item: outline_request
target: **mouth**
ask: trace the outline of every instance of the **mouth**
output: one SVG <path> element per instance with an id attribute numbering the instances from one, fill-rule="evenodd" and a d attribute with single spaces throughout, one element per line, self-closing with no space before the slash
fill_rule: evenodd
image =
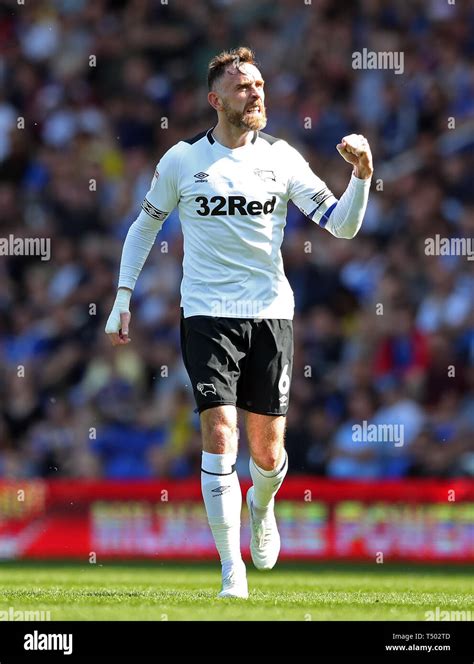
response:
<path id="1" fill-rule="evenodd" d="M 261 115 L 262 111 L 261 107 L 257 104 L 251 106 L 246 109 L 245 114 L 254 115 Z"/>

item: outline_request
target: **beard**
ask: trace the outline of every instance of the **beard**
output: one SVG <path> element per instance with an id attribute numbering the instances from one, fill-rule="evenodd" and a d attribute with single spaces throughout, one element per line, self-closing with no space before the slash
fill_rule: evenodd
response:
<path id="1" fill-rule="evenodd" d="M 230 106 L 227 101 L 222 101 L 227 121 L 232 125 L 240 129 L 244 129 L 256 131 L 263 129 L 267 123 L 266 111 L 263 104 L 259 104 L 262 113 L 255 115 L 246 113 L 247 108 L 244 112 L 237 111 Z"/>

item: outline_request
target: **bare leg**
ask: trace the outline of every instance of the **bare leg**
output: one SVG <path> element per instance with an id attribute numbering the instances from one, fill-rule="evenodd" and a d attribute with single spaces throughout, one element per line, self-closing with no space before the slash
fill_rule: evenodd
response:
<path id="1" fill-rule="evenodd" d="M 280 549 L 280 539 L 274 513 L 274 499 L 283 481 L 287 471 L 287 456 L 284 447 L 284 436 L 286 420 L 285 416 L 269 416 L 251 413 L 247 413 L 246 424 L 251 456 L 249 464 L 253 485 L 247 493 L 247 503 L 250 514 L 252 535 L 251 540 L 251 551 L 253 562 L 258 569 L 271 569 L 277 561 Z"/>

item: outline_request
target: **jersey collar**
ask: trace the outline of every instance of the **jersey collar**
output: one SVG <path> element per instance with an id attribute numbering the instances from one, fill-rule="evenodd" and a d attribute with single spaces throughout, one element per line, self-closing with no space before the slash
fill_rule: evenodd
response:
<path id="1" fill-rule="evenodd" d="M 206 135 L 208 140 L 211 145 L 216 144 L 221 145 L 215 139 L 212 133 L 215 128 L 215 126 L 208 130 Z M 251 145 L 255 143 L 258 137 L 258 131 L 254 129 L 253 136 L 251 141 Z M 226 149 L 231 150 L 231 148 L 226 148 L 226 146 L 220 146 L 225 148 Z M 245 146 L 240 146 L 243 147 L 247 147 Z M 234 149 L 238 149 L 240 148 L 236 148 Z"/>

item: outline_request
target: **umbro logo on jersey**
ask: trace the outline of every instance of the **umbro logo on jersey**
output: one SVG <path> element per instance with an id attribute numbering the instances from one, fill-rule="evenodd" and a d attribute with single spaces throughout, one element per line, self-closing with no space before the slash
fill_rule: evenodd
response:
<path id="1" fill-rule="evenodd" d="M 256 175 L 264 181 L 269 180 L 276 182 L 276 179 L 274 171 L 270 170 L 264 170 L 256 168 L 254 171 L 255 175 Z"/>
<path id="2" fill-rule="evenodd" d="M 207 182 L 208 181 L 207 179 L 209 176 L 209 174 L 204 172 L 199 172 L 195 174 L 194 175 L 195 179 L 195 183 L 203 182 Z"/>

